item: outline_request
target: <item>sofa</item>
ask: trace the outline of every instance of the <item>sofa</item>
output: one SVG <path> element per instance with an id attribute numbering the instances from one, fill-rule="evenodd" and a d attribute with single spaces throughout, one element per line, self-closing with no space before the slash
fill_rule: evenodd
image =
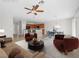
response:
<path id="1" fill-rule="evenodd" d="M 1 48 L 0 49 L 0 58 L 8 58 L 8 56 L 5 51 Z"/>
<path id="2" fill-rule="evenodd" d="M 68 52 L 73 51 L 73 50 L 78 48 L 79 44 L 79 42 L 78 38 L 72 36 L 60 35 L 55 35 L 54 41 L 53 42 L 55 46 L 60 52 L 65 52 L 63 53 L 68 54 Z"/>
<path id="3" fill-rule="evenodd" d="M 45 53 L 43 52 L 38 52 L 40 51 L 33 52 L 33 53 L 28 50 L 28 51 L 22 48 L 13 42 L 9 43 L 7 43 L 5 48 L 1 48 L 0 52 L 2 50 L 3 50 L 3 54 L 1 54 L 0 58 L 3 58 L 1 57 L 6 58 L 44 58 L 45 57 Z"/>
<path id="4" fill-rule="evenodd" d="M 0 47 L 3 48 L 4 48 L 6 43 L 12 42 L 12 38 L 10 37 L 2 37 L 4 38 L 0 38 Z"/>

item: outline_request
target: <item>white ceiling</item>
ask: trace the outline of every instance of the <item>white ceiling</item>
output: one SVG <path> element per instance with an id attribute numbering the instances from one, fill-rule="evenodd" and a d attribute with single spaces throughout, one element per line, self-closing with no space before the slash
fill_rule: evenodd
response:
<path id="1" fill-rule="evenodd" d="M 40 5 L 41 9 L 45 9 L 43 10 L 46 12 L 40 13 L 36 16 L 32 14 L 28 14 L 27 16 L 26 12 L 27 14 L 27 10 L 24 9 L 24 7 L 29 7 L 30 8 L 33 6 L 31 5 L 37 4 L 38 1 L 41 1 L 39 0 L 0 0 L 0 14 L 8 14 L 13 15 L 11 16 L 18 18 L 16 17 L 23 19 L 32 19 L 30 20 L 34 19 L 32 20 L 36 19 L 38 21 L 42 20 L 40 21 L 47 21 L 45 20 L 49 21 L 48 20 L 60 19 L 64 19 L 72 17 L 74 14 L 79 5 L 79 0 L 44 0 L 45 2 L 45 3 Z"/>

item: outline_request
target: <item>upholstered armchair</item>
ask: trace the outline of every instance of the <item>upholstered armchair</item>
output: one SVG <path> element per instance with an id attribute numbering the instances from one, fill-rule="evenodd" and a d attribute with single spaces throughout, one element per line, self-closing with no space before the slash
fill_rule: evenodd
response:
<path id="1" fill-rule="evenodd" d="M 67 55 L 67 52 L 73 51 L 73 50 L 78 48 L 79 44 L 79 42 L 78 38 L 72 37 L 70 38 L 64 38 L 63 44 L 64 48 L 64 51 Z"/>
<path id="2" fill-rule="evenodd" d="M 79 42 L 78 38 L 72 37 L 66 37 L 63 35 L 56 35 L 54 41 L 53 41 L 55 46 L 60 52 L 64 52 L 66 54 L 71 51 L 73 51 L 73 50 L 78 48 L 79 44 Z"/>
<path id="3" fill-rule="evenodd" d="M 53 42 L 56 48 L 61 52 L 65 51 L 63 49 L 63 41 L 64 35 L 55 35 L 54 41 Z"/>
<path id="4" fill-rule="evenodd" d="M 25 35 L 25 39 L 26 41 L 30 41 L 34 38 L 38 39 L 37 38 L 37 33 L 31 34 L 30 33 L 26 33 Z"/>
<path id="5" fill-rule="evenodd" d="M 27 41 L 31 41 L 33 39 L 33 35 L 29 34 L 31 33 L 26 33 L 25 36 L 25 40 Z"/>

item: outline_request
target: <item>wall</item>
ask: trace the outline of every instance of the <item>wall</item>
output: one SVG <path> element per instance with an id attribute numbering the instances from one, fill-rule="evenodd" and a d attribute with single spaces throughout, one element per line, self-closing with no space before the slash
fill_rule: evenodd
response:
<path id="1" fill-rule="evenodd" d="M 5 8 L 7 7 L 3 6 L 5 5 L 0 2 L 0 29 L 4 29 L 5 31 L 6 36 L 9 37 L 13 37 L 13 18 L 10 14 L 10 12 Z"/>
<path id="2" fill-rule="evenodd" d="M 21 20 L 13 19 L 14 33 L 13 34 L 21 35 L 22 33 L 22 21 Z"/>
<path id="3" fill-rule="evenodd" d="M 77 36 L 76 30 L 77 28 L 76 18 L 73 18 L 72 21 L 72 36 Z"/>
<path id="4" fill-rule="evenodd" d="M 72 20 L 68 19 L 64 20 L 52 20 L 52 21 L 45 24 L 46 26 L 46 30 L 52 30 L 53 28 L 53 26 L 58 25 L 60 25 L 62 29 L 66 35 L 72 35 Z"/>
<path id="5" fill-rule="evenodd" d="M 1 21 L 0 26 L 0 28 L 4 29 L 5 31 L 6 36 L 9 37 L 13 37 L 13 21 L 12 17 L 11 17 L 7 15 L 5 16 L 2 17 L 4 18 L 0 18 L 0 23 Z"/>
<path id="6" fill-rule="evenodd" d="M 79 18 L 77 18 L 76 21 L 76 32 L 78 38 L 79 36 Z"/>

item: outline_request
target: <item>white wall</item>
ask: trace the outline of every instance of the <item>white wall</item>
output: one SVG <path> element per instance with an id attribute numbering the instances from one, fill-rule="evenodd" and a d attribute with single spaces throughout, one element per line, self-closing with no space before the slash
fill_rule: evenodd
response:
<path id="1" fill-rule="evenodd" d="M 22 19 L 22 34 L 25 34 L 26 29 L 25 31 L 26 27 L 26 21 L 23 21 Z"/>
<path id="2" fill-rule="evenodd" d="M 13 19 L 14 33 L 13 34 L 21 35 L 22 33 L 22 21 L 21 20 Z"/>
<path id="3" fill-rule="evenodd" d="M 4 29 L 5 31 L 6 36 L 9 37 L 13 37 L 13 18 L 7 15 L 5 17 L 4 15 L 2 19 L 1 17 L 0 20 L 1 24 L 0 22 L 0 28 Z"/>
<path id="4" fill-rule="evenodd" d="M 77 29 L 77 25 L 76 20 L 78 19 L 74 18 L 72 20 L 72 36 L 77 36 L 77 32 L 76 34 L 77 31 L 75 30 Z"/>
<path id="5" fill-rule="evenodd" d="M 76 32 L 78 38 L 79 36 L 79 17 L 76 21 Z"/>
<path id="6" fill-rule="evenodd" d="M 13 18 L 10 13 L 6 8 L 4 4 L 1 3 L 1 0 L 0 1 L 0 29 L 4 29 L 5 31 L 6 36 L 9 37 L 13 37 Z"/>
<path id="7" fill-rule="evenodd" d="M 52 20 L 52 21 L 45 24 L 46 25 L 46 29 L 50 28 L 49 29 L 49 30 L 54 28 L 53 27 L 53 26 L 58 25 L 60 25 L 66 35 L 72 35 L 72 20 L 68 19 L 66 20 Z"/>

